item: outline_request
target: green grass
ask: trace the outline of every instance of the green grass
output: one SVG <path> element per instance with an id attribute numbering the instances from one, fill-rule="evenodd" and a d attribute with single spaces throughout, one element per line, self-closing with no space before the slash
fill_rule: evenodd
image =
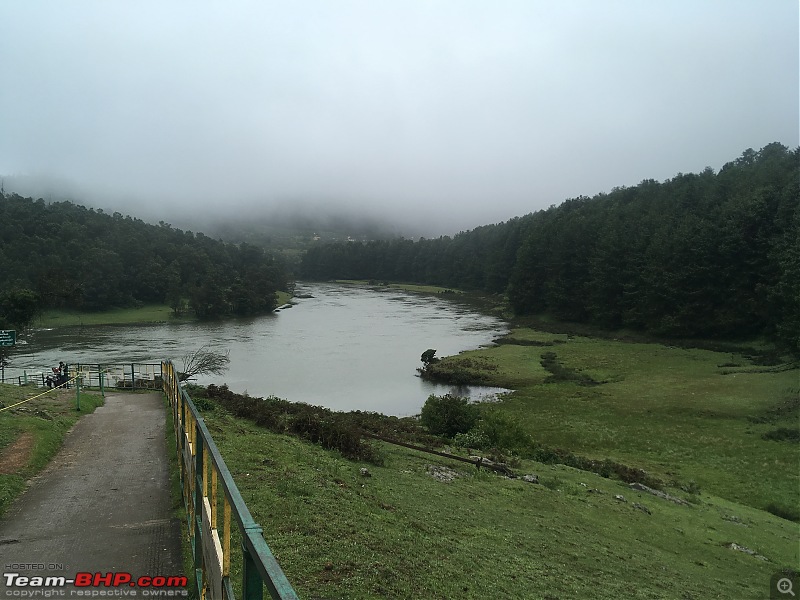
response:
<path id="1" fill-rule="evenodd" d="M 762 434 L 775 428 L 777 424 L 752 422 L 775 406 L 798 397 L 800 382 L 797 369 L 771 373 L 743 372 L 725 375 L 726 369 L 719 366 L 731 361 L 731 355 L 704 350 L 673 348 L 659 344 L 633 343 L 575 337 L 566 342 L 547 347 L 507 344 L 443 359 L 441 366 L 455 368 L 466 361 L 469 366 L 488 364 L 493 368 L 476 372 L 489 383 L 515 389 L 500 405 L 500 409 L 529 431 L 538 442 L 597 459 L 609 458 L 647 471 L 662 480 L 686 485 L 690 480 L 711 493 L 758 508 L 774 503 L 791 507 L 800 504 L 800 450 L 797 444 L 762 439 Z M 606 384 L 588 387 L 571 382 L 545 383 L 550 374 L 540 365 L 542 353 L 554 351 L 562 365 Z M 546 341 L 565 338 L 528 330 L 514 330 L 511 339 Z M 796 413 L 789 425 L 799 425 Z M 748 363 L 742 355 L 735 359 Z"/>
<path id="2" fill-rule="evenodd" d="M 13 500 L 22 493 L 25 487 L 25 482 L 44 468 L 60 447 L 67 432 L 81 416 L 90 413 L 104 401 L 99 394 L 81 392 L 81 412 L 75 410 L 75 390 L 56 390 L 8 410 L 0 411 L 0 455 L 24 433 L 34 436 L 30 454 L 26 455 L 24 463 L 10 473 L 0 474 L 0 515 L 2 515 Z M 0 384 L 0 403 L 6 407 L 42 393 L 42 389 L 31 386 L 15 386 Z"/>
<path id="3" fill-rule="evenodd" d="M 281 291 L 277 291 L 277 306 L 282 306 L 285 304 L 289 303 L 292 297 L 292 293 Z"/>
<path id="4" fill-rule="evenodd" d="M 196 320 L 188 311 L 180 317 L 175 316 L 172 309 L 165 305 L 148 305 L 138 308 L 127 308 L 96 312 L 85 312 L 62 310 L 47 310 L 34 322 L 37 327 L 51 328 L 72 326 L 95 325 L 114 325 L 173 322 L 186 322 Z M 293 296 L 288 292 L 278 291 L 277 296 L 278 307 L 288 303 Z"/>
<path id="5" fill-rule="evenodd" d="M 181 320 L 193 320 L 189 316 L 178 319 L 174 318 L 172 309 L 165 305 L 150 305 L 139 308 L 116 309 L 105 311 L 88 313 L 75 311 L 55 310 L 46 311 L 36 322 L 36 326 L 49 328 L 58 327 L 88 325 L 111 325 L 141 323 L 154 323 Z"/>
<path id="6" fill-rule="evenodd" d="M 549 466 L 523 461 L 517 473 L 537 473 L 545 486 L 509 479 L 413 451 L 385 446 L 383 467 L 347 461 L 335 453 L 230 417 L 219 408 L 206 412 L 205 419 L 249 507 L 281 565 L 302 598 L 355 599 L 367 598 L 470 599 L 499 598 L 761 598 L 766 596 L 770 577 L 778 568 L 798 565 L 798 526 L 768 513 L 703 493 L 686 507 L 623 487 L 621 483 L 563 466 Z M 437 482 L 426 473 L 428 464 L 447 465 L 462 474 L 452 484 Z M 767 562 L 726 547 L 732 542 L 766 556 Z M 649 508 L 651 515 L 633 507 L 635 501 Z M 361 477 L 359 470 L 365 465 L 373 477 Z M 623 502 L 613 499 L 618 493 L 627 499 Z"/>

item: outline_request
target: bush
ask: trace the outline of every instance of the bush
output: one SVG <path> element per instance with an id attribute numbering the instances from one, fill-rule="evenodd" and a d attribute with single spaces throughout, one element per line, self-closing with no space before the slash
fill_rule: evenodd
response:
<path id="1" fill-rule="evenodd" d="M 794 522 L 800 522 L 800 511 L 794 508 L 775 503 L 771 503 L 766 508 L 767 511 L 776 516 Z"/>
<path id="2" fill-rule="evenodd" d="M 511 417 L 495 410 L 487 410 L 476 427 L 485 437 L 488 441 L 488 447 L 495 448 L 499 450 L 524 450 L 531 446 L 532 442 L 529 436 L 518 423 Z"/>
<path id="3" fill-rule="evenodd" d="M 470 448 L 483 450 L 490 447 L 490 443 L 488 437 L 481 431 L 479 427 L 475 427 L 465 433 L 459 433 L 454 436 L 454 441 L 456 445 L 462 448 Z"/>
<path id="4" fill-rule="evenodd" d="M 776 441 L 786 441 L 792 443 L 800 443 L 800 429 L 796 428 L 779 428 L 762 434 L 762 439 Z"/>
<path id="5" fill-rule="evenodd" d="M 451 438 L 459 433 L 466 433 L 474 426 L 478 418 L 478 409 L 476 405 L 470 404 L 468 399 L 450 394 L 442 396 L 430 395 L 420 413 L 420 421 L 433 435 L 443 435 Z"/>

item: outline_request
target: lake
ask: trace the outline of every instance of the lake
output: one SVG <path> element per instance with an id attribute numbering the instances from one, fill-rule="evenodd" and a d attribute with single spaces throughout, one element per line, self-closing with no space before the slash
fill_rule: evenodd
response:
<path id="1" fill-rule="evenodd" d="M 435 348 L 439 357 L 491 344 L 493 339 L 507 332 L 507 323 L 452 300 L 432 295 L 350 285 L 297 283 L 296 295 L 293 307 L 260 317 L 216 322 L 122 326 L 89 326 L 32 331 L 12 354 L 6 378 L 23 370 L 30 372 L 46 370 L 62 361 L 69 363 L 98 364 L 156 362 L 171 358 L 180 370 L 185 354 L 206 344 L 215 350 L 230 350 L 230 368 L 224 374 L 198 377 L 197 384 L 226 383 L 232 391 L 262 397 L 273 395 L 293 401 L 321 405 L 336 410 L 362 410 L 402 416 L 417 414 L 428 396 L 453 391 L 478 399 L 490 399 L 502 389 L 476 387 L 458 390 L 419 379 L 415 370 L 422 365 L 419 357 L 427 348 Z"/>

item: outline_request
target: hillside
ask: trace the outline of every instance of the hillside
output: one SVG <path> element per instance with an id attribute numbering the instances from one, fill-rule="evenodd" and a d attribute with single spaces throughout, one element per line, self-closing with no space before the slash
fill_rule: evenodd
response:
<path id="1" fill-rule="evenodd" d="M 50 308 L 96 311 L 153 304 L 168 304 L 176 314 L 190 309 L 198 318 L 255 314 L 271 310 L 276 306 L 276 292 L 287 288 L 287 276 L 282 262 L 260 248 L 243 243 L 239 245 L 227 244 L 198 233 L 176 229 L 164 222 L 154 225 L 117 213 L 109 214 L 67 202 L 52 203 L 12 195 L 0 197 L 0 305 L 0 319 L 13 326 L 25 327 L 35 313 Z"/>
<path id="2" fill-rule="evenodd" d="M 800 348 L 800 184 L 800 154 L 774 142 L 758 151 L 748 150 L 716 173 L 709 168 L 698 174 L 680 174 L 662 183 L 647 179 L 635 187 L 614 189 L 611 193 L 567 200 L 563 204 L 502 223 L 432 240 L 399 240 L 332 244 L 311 248 L 303 258 L 302 273 L 305 278 L 408 281 L 507 294 L 516 315 L 547 313 L 561 319 L 613 329 L 626 328 L 669 337 L 738 338 L 766 335 L 794 353 Z"/>

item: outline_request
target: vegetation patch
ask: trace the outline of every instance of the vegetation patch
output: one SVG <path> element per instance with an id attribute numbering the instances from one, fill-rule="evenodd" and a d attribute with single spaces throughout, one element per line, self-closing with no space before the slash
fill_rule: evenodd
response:
<path id="1" fill-rule="evenodd" d="M 784 427 L 772 430 L 771 430 L 762 434 L 762 439 L 777 441 L 785 441 L 793 443 L 800 443 L 800 427 L 789 428 Z"/>
<path id="2" fill-rule="evenodd" d="M 203 415 L 255 520 L 263 527 L 268 544 L 300 597 L 360 600 L 390 598 L 483 600 L 487 598 L 648 598 L 761 597 L 767 581 L 776 570 L 798 564 L 798 525 L 768 513 L 704 493 L 702 502 L 689 507 L 584 471 L 522 459 L 515 471 L 538 474 L 541 486 L 388 444 L 380 448 L 384 464 L 368 466 L 371 477 L 361 475 L 362 465 L 296 437 L 277 434 L 215 408 Z M 728 547 L 733 543 L 769 556 L 769 564 Z M 433 473 L 459 473 L 445 483 L 433 477 Z M 232 579 L 236 584 L 242 577 L 235 564 Z"/>
<path id="3" fill-rule="evenodd" d="M 498 370 L 498 366 L 486 357 L 459 357 L 447 357 L 443 359 L 430 361 L 418 370 L 423 378 L 433 381 L 456 385 L 492 385 L 494 377 Z"/>
<path id="4" fill-rule="evenodd" d="M 584 386 L 590 386 L 599 385 L 604 382 L 599 382 L 587 375 L 573 368 L 566 367 L 559 361 L 555 352 L 548 352 L 541 355 L 541 364 L 551 375 L 545 381 L 547 382 L 572 381 Z"/>
<path id="5" fill-rule="evenodd" d="M 34 399 L 0 412 L 0 516 L 4 513 L 13 500 L 24 491 L 26 481 L 43 469 L 59 449 L 67 432 L 82 415 L 89 414 L 103 402 L 101 395 L 82 391 L 81 396 L 81 412 L 76 411 L 75 390 L 54 390 L 43 395 L 41 389 L 34 386 L 14 386 L 0 383 L 0 408 L 11 407 L 30 398 Z"/>
<path id="6" fill-rule="evenodd" d="M 761 415 L 748 417 L 748 420 L 754 423 L 773 423 L 784 420 L 796 422 L 800 417 L 800 389 L 793 389 L 780 401 L 767 409 Z"/>
<path id="7" fill-rule="evenodd" d="M 251 420 L 257 425 L 277 433 L 291 434 L 328 449 L 337 450 L 346 458 L 380 464 L 382 459 L 375 444 L 362 438 L 362 432 L 429 444 L 441 444 L 441 439 L 426 433 L 415 419 L 394 417 L 363 411 L 335 412 L 323 407 L 289 401 L 274 397 L 259 398 L 233 393 L 225 386 L 209 385 L 206 389 L 195 385 L 190 388 L 198 408 L 207 410 L 217 404 L 235 416 Z"/>

